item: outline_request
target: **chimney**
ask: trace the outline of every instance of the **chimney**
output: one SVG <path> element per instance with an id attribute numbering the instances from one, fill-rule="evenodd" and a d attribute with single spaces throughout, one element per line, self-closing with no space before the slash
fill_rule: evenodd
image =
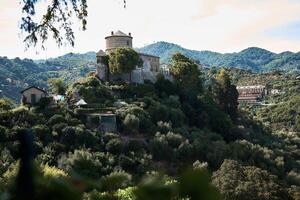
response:
<path id="1" fill-rule="evenodd" d="M 111 35 L 114 35 L 114 32 L 112 30 Z"/>
<path id="2" fill-rule="evenodd" d="M 131 36 L 131 33 L 129 33 L 129 36 Z"/>

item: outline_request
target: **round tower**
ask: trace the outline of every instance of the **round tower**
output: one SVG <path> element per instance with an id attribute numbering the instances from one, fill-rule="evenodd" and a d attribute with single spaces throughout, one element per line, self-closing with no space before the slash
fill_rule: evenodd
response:
<path id="1" fill-rule="evenodd" d="M 130 32 L 128 35 L 120 31 L 118 31 L 115 33 L 113 32 L 112 31 L 110 36 L 105 37 L 106 43 L 106 53 L 110 53 L 112 51 L 117 48 L 125 47 L 132 48 L 132 37 Z"/>

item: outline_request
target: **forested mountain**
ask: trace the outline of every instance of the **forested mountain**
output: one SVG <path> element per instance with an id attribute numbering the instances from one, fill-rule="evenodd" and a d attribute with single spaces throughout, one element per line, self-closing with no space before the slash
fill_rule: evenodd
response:
<path id="1" fill-rule="evenodd" d="M 255 47 L 251 47 L 241 51 L 237 53 L 227 53 L 223 54 L 215 52 L 207 51 L 198 51 L 186 49 L 178 45 L 170 43 L 164 42 L 158 42 L 139 49 L 138 50 L 145 53 L 156 55 L 161 57 L 161 62 L 168 63 L 171 57 L 175 52 L 179 52 L 197 61 L 206 66 L 211 67 L 234 67 L 244 69 L 251 70 L 255 72 L 264 72 L 276 70 L 291 72 L 300 72 L 300 52 L 296 53 L 289 52 L 285 52 L 278 54 L 259 48 Z"/>
<path id="2" fill-rule="evenodd" d="M 46 60 L 41 60 L 21 59 L 17 58 L 13 59 L 9 59 L 5 57 L 0 57 L 0 97 L 8 97 L 14 99 L 18 101 L 20 95 L 19 92 L 26 87 L 31 85 L 35 85 L 43 88 L 47 88 L 47 80 L 50 78 L 62 77 L 68 82 L 72 81 L 84 76 L 88 73 L 95 70 L 95 52 L 89 52 L 84 54 L 76 54 L 70 53 L 63 56 Z"/>
<path id="3" fill-rule="evenodd" d="M 49 78 L 62 77 L 68 82 L 78 79 L 95 70 L 96 52 L 88 52 L 84 54 L 77 54 L 71 53 L 55 58 L 44 60 L 18 59 L 20 58 L 10 59 L 4 57 L 0 57 L 0 92 L 0 97 L 6 96 L 16 100 L 19 99 L 19 91 L 30 85 L 36 85 L 43 88 L 47 87 L 47 81 Z M 136 50 L 144 53 L 156 55 L 161 57 L 161 63 L 168 63 L 171 57 L 174 53 L 179 52 L 208 67 L 233 67 L 250 70 L 256 72 L 266 72 L 275 70 L 284 71 L 287 73 L 300 72 L 300 53 L 285 52 L 278 54 L 276 54 L 266 50 L 254 47 L 246 49 L 238 53 L 230 53 L 224 54 L 208 51 L 196 51 L 183 48 L 178 45 L 165 42 L 159 42 Z"/>

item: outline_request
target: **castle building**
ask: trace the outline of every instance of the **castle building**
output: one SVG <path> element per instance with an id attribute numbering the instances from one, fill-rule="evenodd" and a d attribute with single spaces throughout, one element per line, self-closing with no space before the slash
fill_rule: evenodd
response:
<path id="1" fill-rule="evenodd" d="M 116 49 L 119 48 L 133 48 L 133 38 L 130 32 L 128 35 L 120 31 L 115 32 L 111 32 L 110 36 L 105 37 L 106 47 L 105 51 L 101 50 L 97 54 L 97 72 L 96 70 L 97 75 L 101 80 L 108 81 L 115 81 L 120 80 L 125 82 L 129 82 L 130 80 L 135 83 L 142 83 L 146 80 L 155 81 L 157 75 L 160 71 L 160 58 L 156 56 L 147 54 L 139 53 L 140 58 L 143 60 L 143 67 L 136 67 L 131 73 L 118 75 L 113 75 L 109 73 L 109 66 L 105 63 L 106 55 L 108 55 Z"/>

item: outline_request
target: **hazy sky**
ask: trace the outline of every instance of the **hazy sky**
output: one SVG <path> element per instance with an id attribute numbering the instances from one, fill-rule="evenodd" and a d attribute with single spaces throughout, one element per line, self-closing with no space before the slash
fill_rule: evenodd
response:
<path id="1" fill-rule="evenodd" d="M 74 48 L 68 47 L 58 49 L 52 41 L 47 43 L 47 51 L 42 51 L 39 49 L 31 49 L 25 52 L 24 44 L 22 42 L 22 35 L 18 27 L 21 14 L 21 9 L 19 3 L 20 0 L 0 0 L 0 56 L 16 57 L 45 58 L 61 55 L 70 52 L 79 52 L 96 51 L 100 49 L 104 49 L 104 37 L 109 34 L 113 30 L 121 30 L 126 33 L 131 32 L 134 38 L 134 46 L 139 47 L 159 41 L 165 41 L 175 43 L 187 48 L 198 50 L 209 50 L 221 52 L 235 52 L 251 46 L 255 46 L 265 48 L 275 52 L 289 51 L 300 52 L 300 0 L 127 0 L 127 8 L 123 9 L 123 0 L 87 0 L 89 8 L 88 31 L 81 32 L 75 28 L 76 36 L 76 44 Z M 39 8 L 42 14 L 48 0 L 41 0 Z"/>

